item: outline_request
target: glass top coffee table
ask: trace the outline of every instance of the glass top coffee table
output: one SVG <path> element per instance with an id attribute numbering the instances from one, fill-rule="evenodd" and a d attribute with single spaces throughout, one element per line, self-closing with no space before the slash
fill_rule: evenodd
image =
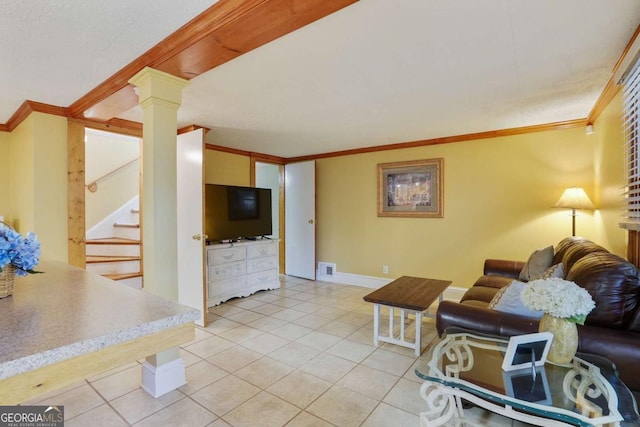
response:
<path id="1" fill-rule="evenodd" d="M 560 366 L 547 363 L 536 368 L 535 376 L 531 368 L 506 372 L 502 370 L 502 363 L 508 344 L 508 339 L 481 335 L 458 329 L 447 329 L 440 340 L 430 347 L 422 364 L 417 365 L 416 374 L 425 381 L 421 388 L 421 394 L 428 408 L 420 417 L 422 426 L 441 426 L 453 421 L 460 425 L 465 425 L 462 399 L 495 413 L 517 420 L 541 426 L 622 426 L 640 425 L 636 403 L 630 391 L 618 378 L 613 363 L 599 356 L 578 353 L 570 366 Z"/>

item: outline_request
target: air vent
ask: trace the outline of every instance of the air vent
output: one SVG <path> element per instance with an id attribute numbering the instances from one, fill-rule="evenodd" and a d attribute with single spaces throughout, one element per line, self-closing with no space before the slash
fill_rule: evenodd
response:
<path id="1" fill-rule="evenodd" d="M 320 262 L 318 264 L 318 274 L 324 276 L 332 276 L 336 270 L 336 264 L 334 263 Z"/>

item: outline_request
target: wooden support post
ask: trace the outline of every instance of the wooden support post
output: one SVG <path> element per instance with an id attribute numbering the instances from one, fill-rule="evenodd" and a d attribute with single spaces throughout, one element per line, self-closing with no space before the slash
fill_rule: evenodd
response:
<path id="1" fill-rule="evenodd" d="M 68 175 L 67 180 L 68 242 L 68 264 L 84 269 L 86 268 L 86 247 L 85 240 L 86 236 L 85 221 L 85 154 L 84 125 L 73 120 L 69 120 L 67 128 L 67 159 Z"/>

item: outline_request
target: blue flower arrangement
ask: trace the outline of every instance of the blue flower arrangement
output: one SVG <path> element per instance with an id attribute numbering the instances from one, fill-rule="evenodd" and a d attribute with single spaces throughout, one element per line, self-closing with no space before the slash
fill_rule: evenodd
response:
<path id="1" fill-rule="evenodd" d="M 29 274 L 40 273 L 32 269 L 39 263 L 40 251 L 40 243 L 34 233 L 30 232 L 25 237 L 4 223 L 0 223 L 0 273 L 4 267 L 10 264 L 15 267 L 15 274 L 18 276 L 26 276 Z"/>

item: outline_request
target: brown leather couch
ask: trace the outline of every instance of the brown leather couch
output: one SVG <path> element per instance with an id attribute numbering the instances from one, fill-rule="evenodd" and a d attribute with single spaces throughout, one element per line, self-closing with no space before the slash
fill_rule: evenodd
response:
<path id="1" fill-rule="evenodd" d="M 554 249 L 553 264 L 563 263 L 566 280 L 573 281 L 590 292 L 596 303 L 596 308 L 588 315 L 584 325 L 578 325 L 579 337 L 579 352 L 590 353 L 606 357 L 616 364 L 620 378 L 634 393 L 636 397 L 640 396 L 640 273 L 632 264 L 591 241 L 577 237 L 569 237 L 561 241 Z M 525 262 L 487 259 L 484 266 L 484 273 L 464 295 L 459 303 L 451 301 L 443 301 L 439 306 L 436 319 L 437 330 L 440 336 L 447 327 L 459 327 L 484 333 L 508 337 L 537 331 L 538 319 L 500 312 L 488 308 L 489 303 L 498 290 L 517 278 Z"/>

